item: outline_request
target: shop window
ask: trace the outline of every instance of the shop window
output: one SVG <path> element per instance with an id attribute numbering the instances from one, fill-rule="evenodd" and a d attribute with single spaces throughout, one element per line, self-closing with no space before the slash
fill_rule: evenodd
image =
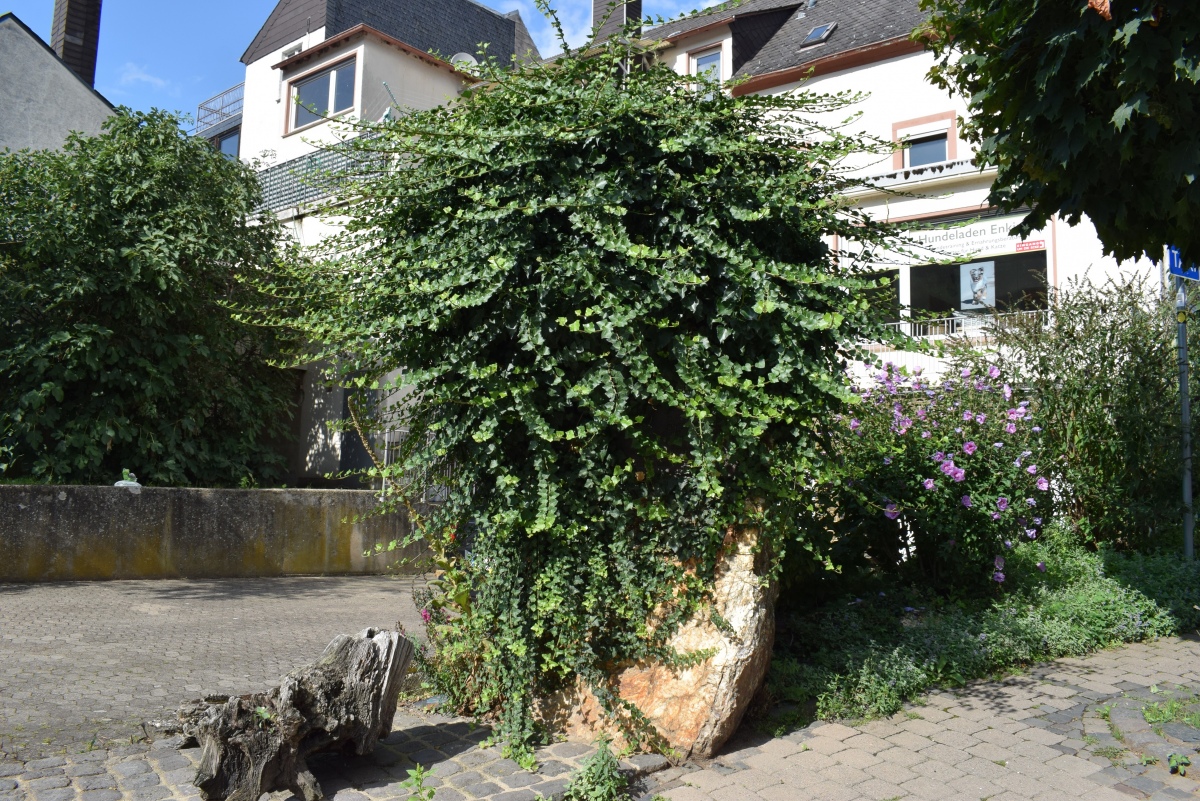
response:
<path id="1" fill-rule="evenodd" d="M 1045 293 L 1047 272 L 1045 251 L 982 258 L 966 264 L 948 265 L 929 265 L 909 268 L 909 295 L 914 314 L 929 313 L 942 316 L 955 316 L 1046 308 Z"/>

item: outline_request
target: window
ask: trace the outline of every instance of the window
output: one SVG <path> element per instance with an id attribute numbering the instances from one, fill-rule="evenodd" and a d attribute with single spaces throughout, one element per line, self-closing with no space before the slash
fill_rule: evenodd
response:
<path id="1" fill-rule="evenodd" d="M 914 311 L 953 316 L 990 313 L 993 309 L 1003 311 L 1045 308 L 1046 255 L 1044 251 L 990 257 L 966 264 L 918 266 L 910 268 L 909 289 L 911 307 Z"/>
<path id="2" fill-rule="evenodd" d="M 295 105 L 292 129 L 297 129 L 316 123 L 332 115 L 352 109 L 354 105 L 355 61 L 351 59 L 316 74 L 304 78 L 292 84 L 292 95 Z"/>
<path id="3" fill-rule="evenodd" d="M 721 78 L 721 50 L 718 48 L 693 56 L 693 74 L 699 76 L 704 76 L 712 80 L 719 81 Z"/>
<path id="4" fill-rule="evenodd" d="M 834 22 L 814 27 L 800 44 L 801 48 L 821 43 L 827 40 L 836 28 L 838 23 Z"/>
<path id="5" fill-rule="evenodd" d="M 919 137 L 908 141 L 907 154 L 908 167 L 912 168 L 946 161 L 948 157 L 948 133 L 940 133 L 935 135 Z"/>
<path id="6" fill-rule="evenodd" d="M 228 158 L 235 159 L 239 158 L 240 140 L 240 128 L 236 128 L 216 138 L 213 143 L 220 152 Z"/>

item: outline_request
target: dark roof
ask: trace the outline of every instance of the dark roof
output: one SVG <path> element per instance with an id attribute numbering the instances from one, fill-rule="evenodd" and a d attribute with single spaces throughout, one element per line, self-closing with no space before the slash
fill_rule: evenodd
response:
<path id="1" fill-rule="evenodd" d="M 307 32 L 324 26 L 326 39 L 363 24 L 425 52 L 434 52 L 445 58 L 460 52 L 475 54 L 483 42 L 488 44 L 487 53 L 505 62 L 530 51 L 537 58 L 537 49 L 518 13 L 504 15 L 470 0 L 281 0 L 241 59 L 245 63 L 250 63 L 301 37 Z"/>
<path id="2" fill-rule="evenodd" d="M 753 54 L 746 52 L 736 54 L 735 77 L 740 78 L 764 75 L 802 66 L 807 63 L 888 41 L 904 38 L 926 18 L 919 9 L 917 0 L 819 0 L 812 9 L 804 2 L 793 0 L 749 0 L 739 5 L 724 4 L 713 9 L 655 27 L 644 34 L 646 38 L 676 39 L 690 32 L 722 24 L 731 24 L 737 40 L 739 26 L 753 25 L 761 30 L 764 20 L 750 21 L 766 12 L 787 8 L 792 8 L 790 16 Z M 800 48 L 800 43 L 815 26 L 837 22 L 837 28 L 825 43 Z M 763 36 L 741 36 L 746 44 L 757 43 Z"/>
<path id="3" fill-rule="evenodd" d="M 288 44 L 301 38 L 307 33 L 320 28 L 326 25 L 326 10 L 327 0 L 280 0 L 263 25 L 241 58 L 242 63 L 249 64 Z"/>

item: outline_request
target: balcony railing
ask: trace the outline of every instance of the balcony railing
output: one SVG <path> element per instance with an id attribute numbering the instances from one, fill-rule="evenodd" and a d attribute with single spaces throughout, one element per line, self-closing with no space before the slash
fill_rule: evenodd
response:
<path id="1" fill-rule="evenodd" d="M 904 320 L 888 324 L 888 327 L 915 338 L 941 338 L 959 335 L 968 337 L 980 335 L 988 328 L 1013 324 L 1019 324 L 1038 318 L 1044 325 L 1048 318 L 1048 310 L 1030 310 L 992 314 L 965 315 L 941 318 L 913 320 Z"/>
<path id="2" fill-rule="evenodd" d="M 216 127 L 242 112 L 244 97 L 244 84 L 239 84 L 199 104 L 196 119 L 196 124 L 193 133 L 197 135 L 202 135 L 207 131 Z"/>

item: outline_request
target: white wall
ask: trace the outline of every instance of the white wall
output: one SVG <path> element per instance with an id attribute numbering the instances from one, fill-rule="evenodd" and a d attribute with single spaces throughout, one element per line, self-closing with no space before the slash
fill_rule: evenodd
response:
<path id="1" fill-rule="evenodd" d="M 368 39 L 361 93 L 364 119 L 379 120 L 392 101 L 386 89 L 390 89 L 401 109 L 428 109 L 444 105 L 457 97 L 462 92 L 464 85 L 460 77 L 448 69 L 430 64 L 426 61 L 376 39 Z"/>
<path id="2" fill-rule="evenodd" d="M 272 164 L 283 159 L 278 156 L 288 108 L 287 88 L 280 70 L 271 67 L 283 60 L 283 52 L 292 49 L 298 44 L 307 49 L 323 41 L 326 28 L 322 27 L 264 56 L 246 66 L 240 152 L 245 160 L 262 159 Z"/>

